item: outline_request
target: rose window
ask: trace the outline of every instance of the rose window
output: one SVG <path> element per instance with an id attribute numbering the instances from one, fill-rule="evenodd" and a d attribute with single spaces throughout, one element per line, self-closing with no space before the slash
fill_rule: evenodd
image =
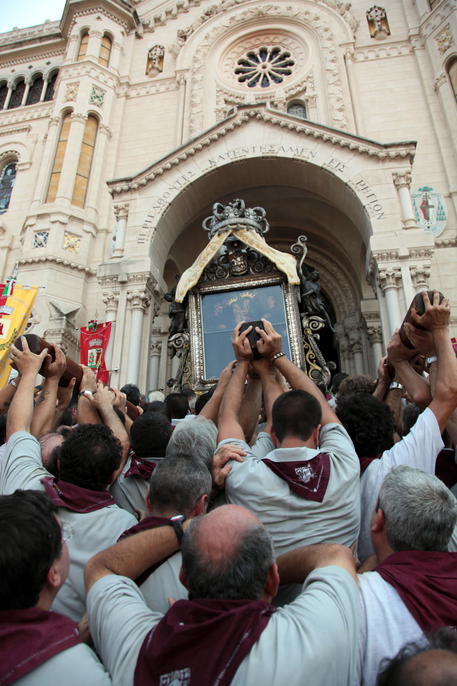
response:
<path id="1" fill-rule="evenodd" d="M 267 88 L 273 85 L 282 83 L 285 77 L 292 74 L 292 68 L 295 63 L 289 52 L 285 51 L 279 46 L 273 47 L 261 47 L 258 49 L 247 52 L 245 56 L 237 61 L 237 66 L 234 73 L 238 76 L 238 82 L 243 83 L 251 88 L 258 87 Z"/>

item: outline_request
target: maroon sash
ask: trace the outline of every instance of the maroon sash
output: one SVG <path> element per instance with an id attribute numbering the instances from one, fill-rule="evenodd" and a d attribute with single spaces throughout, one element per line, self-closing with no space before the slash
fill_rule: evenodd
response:
<path id="1" fill-rule="evenodd" d="M 151 461 L 151 458 L 145 459 L 147 458 L 138 457 L 136 454 L 132 453 L 130 457 L 130 464 L 129 468 L 125 474 L 123 478 L 132 477 L 140 477 L 148 482 L 156 466 L 156 463 Z"/>
<path id="2" fill-rule="evenodd" d="M 37 668 L 54 656 L 80 643 L 81 641 L 77 624 L 70 619 L 57 613 L 36 608 L 15 610 L 0 610 L 0 686 L 8 686 Z"/>
<path id="3" fill-rule="evenodd" d="M 115 501 L 109 492 L 105 490 L 99 491 L 83 488 L 65 481 L 55 479 L 54 477 L 46 477 L 41 480 L 47 494 L 55 505 L 80 513 L 86 513 L 98 510 L 110 505 L 114 505 Z"/>
<path id="4" fill-rule="evenodd" d="M 287 482 L 291 491 L 301 498 L 318 502 L 322 502 L 326 492 L 330 476 L 330 459 L 328 454 L 324 453 L 320 453 L 308 460 L 278 462 L 266 458 L 261 461 L 279 477 Z"/>
<path id="5" fill-rule="evenodd" d="M 397 591 L 408 609 L 424 632 L 447 626 L 457 626 L 457 553 L 425 551 L 401 551 L 391 555 L 380 565 L 375 569 L 387 583 L 391 584 Z"/>
<path id="6" fill-rule="evenodd" d="M 148 530 L 164 526 L 169 526 L 168 521 L 170 520 L 165 517 L 160 517 L 151 515 L 146 517 L 138 523 L 122 533 L 118 540 L 119 541 L 129 536 Z M 135 583 L 139 586 L 160 566 L 174 554 L 174 552 L 145 570 L 140 576 L 135 579 Z"/>
<path id="7" fill-rule="evenodd" d="M 359 455 L 360 469 L 360 477 L 365 472 L 367 468 L 373 461 L 381 458 L 382 454 L 383 453 L 378 453 L 378 454 L 372 457 L 360 457 Z"/>
<path id="8" fill-rule="evenodd" d="M 264 601 L 234 600 L 179 600 L 170 609 L 155 628 L 147 634 L 140 650 L 134 677 L 134 686 L 158 686 L 162 684 L 180 683 L 189 686 L 200 686 L 204 684 L 222 686 L 230 684 L 237 669 L 265 628 L 275 608 L 271 604 Z"/>

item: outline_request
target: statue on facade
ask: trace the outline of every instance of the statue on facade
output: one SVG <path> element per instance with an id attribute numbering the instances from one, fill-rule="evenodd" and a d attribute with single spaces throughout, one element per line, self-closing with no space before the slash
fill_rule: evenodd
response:
<path id="1" fill-rule="evenodd" d="M 188 329 L 186 314 L 186 303 L 177 303 L 175 299 L 176 289 L 175 285 L 171 290 L 164 295 L 165 300 L 170 303 L 168 313 L 169 318 L 170 316 L 169 337 L 170 338 L 176 334 L 181 334 Z"/>
<path id="2" fill-rule="evenodd" d="M 320 290 L 320 276 L 318 271 L 307 265 L 301 264 L 300 279 L 301 283 L 300 287 L 301 305 L 301 309 L 304 314 L 318 316 L 323 319 L 332 332 L 334 331 L 330 316 Z"/>
<path id="3" fill-rule="evenodd" d="M 146 73 L 149 76 L 155 76 L 163 71 L 164 58 L 165 54 L 165 50 L 164 46 L 160 45 L 155 45 L 149 49 L 147 58 Z"/>

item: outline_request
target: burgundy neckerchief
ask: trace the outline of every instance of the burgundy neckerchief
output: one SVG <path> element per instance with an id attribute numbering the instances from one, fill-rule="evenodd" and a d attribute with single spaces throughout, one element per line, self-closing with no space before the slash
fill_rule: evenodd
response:
<path id="1" fill-rule="evenodd" d="M 444 448 L 440 452 L 437 457 L 435 465 L 435 474 L 448 488 L 452 488 L 457 482 L 457 472 L 456 453 L 454 449 Z"/>
<path id="2" fill-rule="evenodd" d="M 457 553 L 425 551 L 400 551 L 392 554 L 374 570 L 380 574 L 384 580 L 396 589 L 405 605 L 424 632 L 447 626 L 457 626 Z"/>
<path id="3" fill-rule="evenodd" d="M 151 457 L 147 459 L 139 456 L 132 452 L 130 456 L 130 465 L 127 471 L 124 476 L 124 478 L 132 477 L 140 477 L 148 482 L 153 472 L 156 467 L 156 462 L 151 461 Z"/>
<path id="4" fill-rule="evenodd" d="M 266 458 L 261 461 L 274 472 L 279 477 L 287 482 L 291 491 L 301 498 L 318 502 L 323 501 L 330 477 L 330 459 L 328 454 L 324 453 L 319 453 L 309 460 L 293 461 L 274 461 Z"/>
<path id="5" fill-rule="evenodd" d="M 370 457 L 360 457 L 359 455 L 360 469 L 360 477 L 365 472 L 368 467 L 373 461 L 381 458 L 382 454 L 383 453 L 379 453 L 374 456 Z"/>
<path id="6" fill-rule="evenodd" d="M 119 541 L 129 536 L 148 530 L 164 526 L 168 526 L 169 519 L 166 517 L 162 517 L 151 515 L 149 515 L 137 524 L 122 533 L 118 540 Z M 156 563 L 144 571 L 140 576 L 135 579 L 135 583 L 139 586 L 160 566 L 175 553 L 173 553 Z"/>
<path id="7" fill-rule="evenodd" d="M 115 501 L 109 492 L 105 490 L 99 491 L 80 487 L 71 483 L 51 477 L 46 477 L 41 479 L 47 494 L 55 505 L 62 507 L 75 512 L 82 513 L 92 512 L 103 508 L 107 506 L 114 505 Z"/>
<path id="8" fill-rule="evenodd" d="M 134 675 L 134 686 L 158 686 L 164 683 L 184 683 L 188 686 L 200 686 L 204 684 L 223 686 L 230 684 L 237 669 L 265 628 L 275 609 L 270 603 L 264 601 L 236 600 L 178 600 L 170 609 L 155 628 L 147 634 L 141 647 Z"/>
<path id="9" fill-rule="evenodd" d="M 0 611 L 0 686 L 8 686 L 37 668 L 54 656 L 80 643 L 81 641 L 77 624 L 72 620 L 55 612 L 35 608 Z"/>

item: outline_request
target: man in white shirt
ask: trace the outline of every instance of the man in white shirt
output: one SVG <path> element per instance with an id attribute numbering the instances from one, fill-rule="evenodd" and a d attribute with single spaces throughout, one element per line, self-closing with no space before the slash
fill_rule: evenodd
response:
<path id="1" fill-rule="evenodd" d="M 268 321 L 264 320 L 265 331 L 258 330 L 261 337 L 256 345 L 263 358 L 255 361 L 247 338 L 248 330 L 240 335 L 239 326 L 234 330 L 233 345 L 238 362 L 226 389 L 219 414 L 218 431 L 219 444 L 234 443 L 245 451 L 244 462 L 232 462 L 232 468 L 225 483 L 226 501 L 244 506 L 257 514 L 272 536 L 276 554 L 284 553 L 299 546 L 323 542 L 335 542 L 350 546 L 357 540 L 359 529 L 359 462 L 349 436 L 317 387 L 305 373 L 291 362 L 281 351 L 281 337 Z M 246 442 L 239 416 L 241 407 L 242 392 L 250 362 L 261 378 L 267 418 L 267 430 L 271 429 L 277 447 L 262 458 L 257 458 Z M 275 377 L 276 369 L 284 376 L 294 390 L 284 394 Z"/>
<path id="2" fill-rule="evenodd" d="M 300 596 L 287 606 L 276 611 L 270 603 L 278 587 L 278 568 L 274 560 L 270 536 L 255 515 L 238 506 L 224 506 L 184 524 L 182 582 L 188 587 L 189 599 L 176 602 L 164 617 L 148 608 L 132 579 L 165 556 L 174 553 L 179 545 L 172 526 L 157 528 L 131 536 L 91 559 L 86 568 L 87 599 L 91 634 L 96 646 L 115 683 L 145 685 L 153 678 L 162 682 L 183 681 L 190 686 L 211 683 L 253 686 L 259 682 L 300 686 L 312 675 L 313 686 L 342 686 L 354 683 L 358 616 L 358 594 L 355 582 L 354 561 L 350 551 L 338 545 L 326 546 L 315 555 L 309 552 L 306 566 L 300 570 L 301 580 L 308 575 Z M 297 557 L 293 552 L 291 564 L 286 554 L 279 562 L 280 573 L 289 574 L 288 580 L 297 581 L 290 569 L 297 567 Z"/>
<path id="3" fill-rule="evenodd" d="M 366 572 L 358 576 L 363 611 L 359 643 L 360 681 L 363 686 L 375 686 L 382 659 L 394 657 L 407 642 L 422 640 L 424 632 L 455 624 L 457 613 L 457 553 L 447 552 L 448 542 L 457 520 L 457 501 L 444 484 L 434 476 L 406 466 L 398 466 L 386 476 L 379 493 L 379 501 L 372 519 L 371 530 L 373 545 L 377 558 L 377 565 L 373 572 Z"/>
<path id="4" fill-rule="evenodd" d="M 136 518 L 116 505 L 107 488 L 119 468 L 121 457 L 121 446 L 108 427 L 101 425 L 81 425 L 70 432 L 61 446 L 57 479 L 52 476 L 42 464 L 39 441 L 29 433 L 33 414 L 33 395 L 36 376 L 47 351 L 37 356 L 28 350 L 27 342 L 23 338 L 23 351 L 12 347 L 12 355 L 21 375 L 18 387 L 8 412 L 7 427 L 8 442 L 4 456 L 0 463 L 0 494 L 11 494 L 17 489 L 34 489 L 45 491 L 57 506 L 60 520 L 73 528 L 73 535 L 69 544 L 71 559 L 69 574 L 53 605 L 53 609 L 79 622 L 85 610 L 85 599 L 83 573 L 86 562 L 92 555 L 116 541 L 122 532 L 136 523 Z"/>

